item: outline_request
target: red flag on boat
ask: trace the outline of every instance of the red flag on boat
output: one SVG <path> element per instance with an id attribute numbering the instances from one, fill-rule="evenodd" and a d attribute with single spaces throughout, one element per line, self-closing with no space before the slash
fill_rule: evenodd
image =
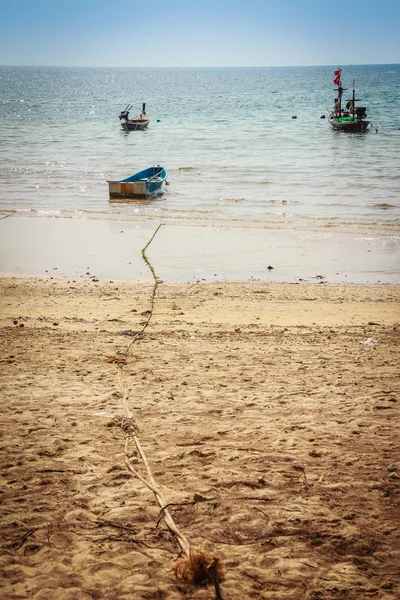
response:
<path id="1" fill-rule="evenodd" d="M 340 75 L 336 77 L 333 81 L 333 82 L 335 85 L 339 85 L 340 83 Z"/>
<path id="2" fill-rule="evenodd" d="M 340 68 L 339 70 L 335 70 L 334 73 L 336 77 L 339 76 L 340 76 Z"/>

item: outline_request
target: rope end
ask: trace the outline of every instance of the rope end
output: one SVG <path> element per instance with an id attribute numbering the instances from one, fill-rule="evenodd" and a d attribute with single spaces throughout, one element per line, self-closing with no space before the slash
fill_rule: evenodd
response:
<path id="1" fill-rule="evenodd" d="M 199 548 L 190 548 L 189 557 L 178 561 L 174 568 L 174 573 L 176 578 L 194 583 L 196 585 L 200 585 L 205 583 L 214 585 L 216 591 L 217 599 L 222 600 L 220 586 L 220 582 L 223 577 L 223 571 L 220 557 L 214 556 L 205 552 Z"/>

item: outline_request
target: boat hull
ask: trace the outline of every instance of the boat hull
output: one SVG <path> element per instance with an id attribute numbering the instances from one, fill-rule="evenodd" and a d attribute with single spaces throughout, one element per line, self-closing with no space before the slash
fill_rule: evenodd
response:
<path id="1" fill-rule="evenodd" d="M 361 133 L 366 131 L 369 125 L 369 121 L 361 120 L 349 120 L 345 121 L 343 120 L 339 120 L 334 117 L 329 117 L 329 123 L 333 129 L 337 131 L 341 131 L 353 133 Z"/>
<path id="2" fill-rule="evenodd" d="M 147 198 L 162 195 L 165 190 L 166 181 L 168 173 L 164 167 L 156 166 L 139 172 L 123 180 L 115 181 L 108 181 L 110 199 L 134 199 Z"/>
<path id="3" fill-rule="evenodd" d="M 122 128 L 126 131 L 129 131 L 144 130 L 148 127 L 150 119 L 132 119 L 121 123 Z"/>
<path id="4" fill-rule="evenodd" d="M 110 198 L 120 199 L 124 198 L 147 198 L 146 187 L 145 182 L 131 182 L 109 181 L 109 194 Z"/>

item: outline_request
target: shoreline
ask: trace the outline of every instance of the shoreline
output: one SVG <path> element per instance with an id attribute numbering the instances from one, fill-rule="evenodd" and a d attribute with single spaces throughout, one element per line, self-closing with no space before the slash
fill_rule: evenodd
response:
<path id="1" fill-rule="evenodd" d="M 399 251 L 397 238 L 388 236 L 379 239 L 366 235 L 346 235 L 328 229 L 319 231 L 272 229 L 262 230 L 249 227 L 229 228 L 179 225 L 139 221 L 75 219 L 61 219 L 37 217 L 13 217 L 0 220 L 0 273 L 11 275 L 55 276 L 81 278 L 92 276 L 98 278 L 150 282 L 152 274 L 142 258 L 142 250 L 152 240 L 145 252 L 159 279 L 179 283 L 201 280 L 214 281 L 257 281 L 294 283 L 306 281 L 311 283 L 318 280 L 329 283 L 400 284 Z"/>

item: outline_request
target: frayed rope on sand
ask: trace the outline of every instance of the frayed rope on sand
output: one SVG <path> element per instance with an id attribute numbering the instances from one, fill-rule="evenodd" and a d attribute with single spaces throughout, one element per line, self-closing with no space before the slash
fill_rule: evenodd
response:
<path id="1" fill-rule="evenodd" d="M 118 356 L 106 358 L 107 362 L 117 364 L 118 372 L 118 383 L 122 397 L 122 401 L 126 417 L 114 417 L 115 423 L 123 429 L 125 436 L 125 463 L 130 472 L 134 475 L 149 489 L 153 492 L 164 516 L 165 522 L 168 528 L 176 537 L 179 545 L 185 557 L 177 562 L 174 569 L 175 576 L 179 579 L 189 581 L 197 585 L 206 583 L 214 585 L 217 600 L 222 600 L 220 584 L 222 577 L 222 567 L 220 558 L 207 553 L 199 548 L 191 547 L 188 540 L 180 530 L 173 519 L 160 489 L 155 481 L 147 458 L 137 436 L 138 428 L 128 404 L 128 394 L 125 382 L 123 368 L 127 363 L 127 356 L 133 344 L 141 338 L 152 317 L 156 293 L 158 285 L 158 279 L 154 269 L 146 255 L 146 250 L 153 240 L 160 229 L 160 224 L 147 244 L 142 250 L 142 256 L 151 271 L 154 281 L 150 304 L 150 309 L 147 313 L 147 319 L 141 330 L 134 335 L 124 350 L 119 352 Z M 129 440 L 133 440 L 146 471 L 146 477 L 142 476 L 132 464 L 132 453 L 129 449 Z"/>

